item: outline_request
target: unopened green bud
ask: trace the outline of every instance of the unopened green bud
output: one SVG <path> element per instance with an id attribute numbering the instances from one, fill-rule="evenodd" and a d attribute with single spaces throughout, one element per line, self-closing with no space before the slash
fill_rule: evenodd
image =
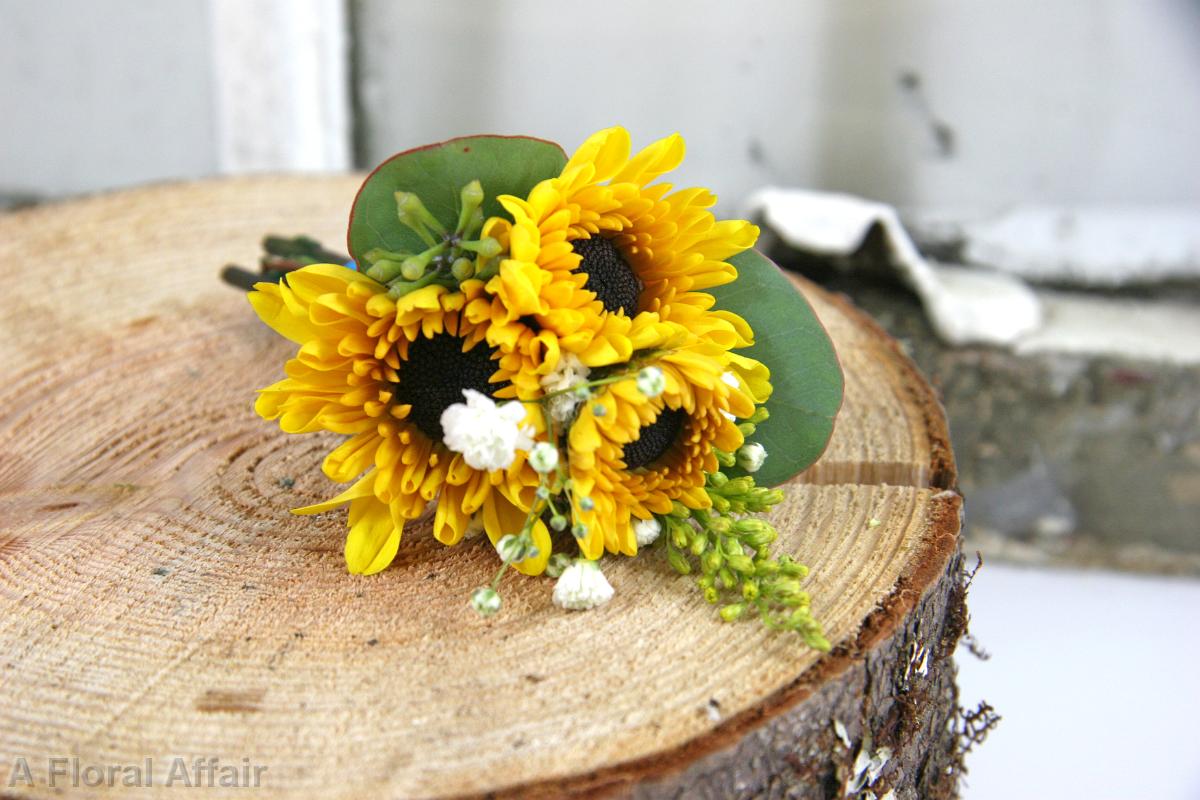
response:
<path id="1" fill-rule="evenodd" d="M 764 577 L 769 577 L 779 574 L 779 566 L 777 562 L 767 559 L 763 559 L 755 562 L 755 571 L 757 576 Z"/>
<path id="2" fill-rule="evenodd" d="M 451 267 L 451 273 L 455 279 L 461 283 L 473 277 L 475 273 L 475 265 L 472 260 L 464 257 L 456 258 Z"/>
<path id="3" fill-rule="evenodd" d="M 400 272 L 403 278 L 408 281 L 416 281 L 424 275 L 428 261 L 418 256 L 411 256 L 402 263 Z"/>
<path id="4" fill-rule="evenodd" d="M 678 551 L 672 548 L 668 548 L 667 554 L 668 562 L 679 574 L 686 575 L 691 573 L 692 569 L 691 565 L 683 555 Z"/>
<path id="5" fill-rule="evenodd" d="M 669 516 L 686 519 L 691 516 L 691 510 L 677 500 L 672 502 L 672 509 Z"/>
<path id="6" fill-rule="evenodd" d="M 736 584 L 736 579 L 732 571 L 727 567 L 723 567 L 717 572 L 718 581 L 723 589 L 732 589 Z"/>
<path id="7" fill-rule="evenodd" d="M 603 404 L 597 403 L 592 405 L 592 412 L 595 417 L 602 417 L 606 416 L 607 412 L 607 408 Z"/>
<path id="8" fill-rule="evenodd" d="M 719 593 L 715 587 L 709 587 L 704 590 L 704 599 L 710 604 L 716 604 L 719 600 Z"/>
<path id="9" fill-rule="evenodd" d="M 485 237 L 475 241 L 467 241 L 461 242 L 459 246 L 464 249 L 475 253 L 482 258 L 486 260 L 498 256 L 502 251 L 502 247 L 497 239 L 490 237 Z"/>
<path id="10" fill-rule="evenodd" d="M 746 601 L 753 602 L 759 597 L 760 591 L 758 580 L 749 579 L 744 582 L 742 588 L 742 593 L 743 597 Z"/>
<path id="11" fill-rule="evenodd" d="M 587 536 L 588 532 L 588 525 L 577 521 L 572 528 L 572 534 L 577 539 L 581 539 Z"/>
<path id="12" fill-rule="evenodd" d="M 380 259 L 373 264 L 366 270 L 366 274 L 373 279 L 381 283 L 387 283 L 393 280 L 401 274 L 402 262 L 390 259 Z"/>
<path id="13" fill-rule="evenodd" d="M 729 604 L 722 607 L 719 612 L 721 619 L 726 622 L 732 622 L 740 618 L 746 610 L 745 604 L 737 603 L 739 604 Z"/>
<path id="14" fill-rule="evenodd" d="M 722 567 L 724 560 L 721 554 L 715 550 L 710 550 L 701 557 L 701 563 L 703 570 L 706 574 L 715 574 Z"/>
<path id="15" fill-rule="evenodd" d="M 551 528 L 556 531 L 564 531 L 568 526 L 568 521 L 566 517 L 560 514 L 555 514 L 551 517 L 550 524 Z"/>
<path id="16" fill-rule="evenodd" d="M 751 575 L 754 573 L 754 567 L 753 560 L 747 556 L 743 555 L 731 555 L 726 559 L 730 569 L 740 574 Z"/>
<path id="17" fill-rule="evenodd" d="M 729 480 L 728 476 L 723 473 L 718 471 L 710 474 L 708 477 L 708 482 L 713 486 L 718 488 L 724 486 Z"/>
<path id="18" fill-rule="evenodd" d="M 465 185 L 460 192 L 460 198 L 463 209 L 473 209 L 481 204 L 484 199 L 484 192 L 480 181 L 476 179 Z"/>
<path id="19" fill-rule="evenodd" d="M 671 542 L 674 547 L 679 548 L 686 548 L 689 544 L 687 532 L 684 526 L 671 526 L 670 529 Z"/>

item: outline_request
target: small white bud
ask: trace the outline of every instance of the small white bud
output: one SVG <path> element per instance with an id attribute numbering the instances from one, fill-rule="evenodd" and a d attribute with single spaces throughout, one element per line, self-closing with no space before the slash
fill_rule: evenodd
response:
<path id="1" fill-rule="evenodd" d="M 661 533 L 661 524 L 656 518 L 652 517 L 650 519 L 642 520 L 635 520 L 633 528 L 638 547 L 647 547 L 652 544 L 657 540 Z"/>
<path id="2" fill-rule="evenodd" d="M 531 467 L 538 473 L 547 474 L 557 468 L 559 461 L 559 452 L 555 446 L 547 442 L 538 442 L 529 452 L 528 460 Z"/>
<path id="3" fill-rule="evenodd" d="M 642 394 L 652 398 L 660 395 L 665 390 L 666 386 L 665 376 L 661 368 L 654 366 L 644 367 L 638 374 L 636 381 L 637 387 Z"/>
<path id="4" fill-rule="evenodd" d="M 554 588 L 552 598 L 554 603 L 561 608 L 572 610 L 585 610 L 594 608 L 608 602 L 614 594 L 614 590 L 605 577 L 596 562 L 585 559 L 578 559 L 563 571 Z"/>
<path id="5" fill-rule="evenodd" d="M 758 471 L 762 466 L 767 456 L 767 452 L 763 446 L 757 443 L 749 443 L 742 446 L 737 453 L 737 462 L 739 466 L 748 472 L 753 473 Z"/>
<path id="6" fill-rule="evenodd" d="M 485 617 L 493 615 L 501 608 L 501 599 L 498 593 L 490 587 L 485 586 L 477 588 L 472 594 L 471 599 L 471 604 L 476 612 Z"/>
<path id="7" fill-rule="evenodd" d="M 592 498 L 588 496 L 583 496 L 578 499 L 578 504 L 581 510 L 586 511 L 591 511 L 595 509 L 595 504 Z"/>
<path id="8" fill-rule="evenodd" d="M 513 563 L 524 560 L 527 556 L 527 549 L 525 541 L 520 537 L 510 534 L 502 537 L 496 544 L 496 549 L 502 560 L 506 563 Z"/>

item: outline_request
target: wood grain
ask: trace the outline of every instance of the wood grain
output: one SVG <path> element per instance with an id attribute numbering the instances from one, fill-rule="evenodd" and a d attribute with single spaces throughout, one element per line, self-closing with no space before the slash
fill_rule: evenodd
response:
<path id="1" fill-rule="evenodd" d="M 37 208 L 0 217 L 3 382 L 0 401 L 0 785 L 7 786 L 14 757 L 27 757 L 35 770 L 50 756 L 78 756 L 84 764 L 128 764 L 152 757 L 164 773 L 175 756 L 267 765 L 259 795 L 443 797 L 486 794 L 677 793 L 696 784 L 695 765 L 732 753 L 883 646 L 948 574 L 957 545 L 959 503 L 943 418 L 928 388 L 890 340 L 844 302 L 800 283 L 835 340 L 848 377 L 845 405 L 827 454 L 792 486 L 776 515 L 781 547 L 810 565 L 813 606 L 837 650 L 825 658 L 754 624 L 724 625 L 658 554 L 605 562 L 615 600 L 585 617 L 552 607 L 549 579 L 507 578 L 504 613 L 487 621 L 474 616 L 464 598 L 496 568 L 495 553 L 481 541 L 445 549 L 419 525 L 406 532 L 396 564 L 376 577 L 348 576 L 342 562 L 343 514 L 295 518 L 288 509 L 331 495 L 318 466 L 337 436 L 288 437 L 252 414 L 253 390 L 275 380 L 291 347 L 256 321 L 243 295 L 218 283 L 217 270 L 228 261 L 253 262 L 263 233 L 307 233 L 337 245 L 358 178 L 264 177 L 156 187 Z M 53 793 L 41 783 L 13 790 L 32 797 Z"/>

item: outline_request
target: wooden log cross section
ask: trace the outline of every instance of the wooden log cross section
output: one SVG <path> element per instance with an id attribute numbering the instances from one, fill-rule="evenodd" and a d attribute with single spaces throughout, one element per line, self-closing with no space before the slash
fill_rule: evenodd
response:
<path id="1" fill-rule="evenodd" d="M 604 562 L 616 598 L 584 616 L 552 606 L 550 579 L 505 578 L 503 613 L 484 621 L 471 612 L 466 599 L 496 569 L 496 553 L 481 540 L 446 549 L 415 525 L 406 532 L 395 565 L 372 578 L 346 574 L 342 560 L 345 514 L 295 518 L 288 510 L 332 495 L 319 464 L 338 436 L 287 436 L 252 413 L 254 390 L 275 380 L 293 347 L 257 321 L 243 295 L 217 281 L 224 263 L 253 263 L 264 233 L 305 234 L 339 245 L 358 177 L 265 177 L 158 186 L 28 209 L 0 216 L 0 354 L 4 379 L 0 389 L 0 792 L 28 798 L 58 795 L 47 783 L 47 758 L 74 757 L 83 765 L 151 765 L 144 796 L 174 796 L 165 783 L 175 758 L 265 767 L 253 797 L 507 797 L 511 796 L 840 797 L 856 787 L 901 798 L 953 796 L 958 743 L 949 721 L 958 701 L 951 655 L 965 618 L 959 549 L 960 503 L 945 422 L 933 393 L 893 341 L 844 301 L 797 280 L 836 342 L 847 378 L 846 399 L 833 440 L 823 458 L 792 484 L 774 520 L 782 532 L 778 547 L 813 567 L 806 586 L 835 650 L 823 656 L 754 622 L 722 624 L 688 578 L 675 575 L 660 554 Z M 109 796 L 104 786 L 70 791 Z"/>

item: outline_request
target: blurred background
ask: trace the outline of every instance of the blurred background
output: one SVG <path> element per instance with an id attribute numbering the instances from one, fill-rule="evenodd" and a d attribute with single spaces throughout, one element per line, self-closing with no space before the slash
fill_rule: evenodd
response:
<path id="1" fill-rule="evenodd" d="M 667 0 L 635 2 L 300 0 L 0 0 L 0 209 L 149 182 L 258 171 L 345 171 L 369 167 L 398 150 L 467 133 L 532 133 L 572 148 L 593 130 L 622 123 L 641 144 L 679 130 L 690 148 L 677 182 L 715 188 L 725 215 L 753 215 L 764 227 L 763 247 L 780 262 L 850 296 L 901 341 L 943 395 L 967 500 L 967 547 L 987 560 L 972 589 L 973 646 L 960 656 L 964 705 L 986 700 L 1005 718 L 988 742 L 969 757 L 968 799 L 1026 796 L 1200 798 L 1200 754 L 1191 723 L 1200 711 L 1195 675 L 1200 649 L 1191 625 L 1200 608 L 1200 4 L 1193 0 L 930 0 L 888 4 L 839 0 Z"/>

